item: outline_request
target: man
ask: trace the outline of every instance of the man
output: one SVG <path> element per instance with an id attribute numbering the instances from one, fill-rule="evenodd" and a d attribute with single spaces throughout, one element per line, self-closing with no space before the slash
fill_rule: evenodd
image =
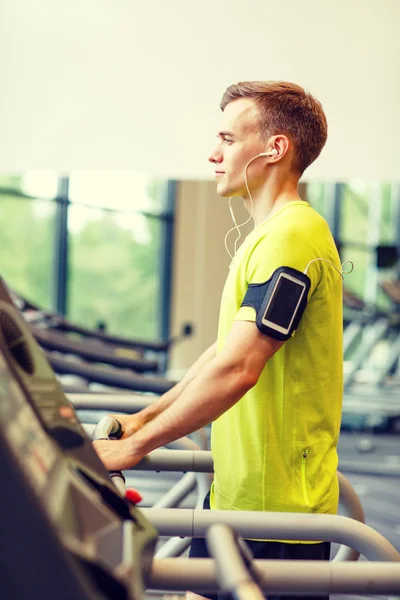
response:
<path id="1" fill-rule="evenodd" d="M 215 472 L 209 500 L 212 509 L 336 513 L 338 504 L 337 461 L 336 449 L 340 426 L 342 390 L 342 294 L 339 257 L 327 223 L 297 194 L 298 181 L 304 171 L 319 155 L 328 137 L 326 120 L 321 104 L 299 86 L 286 82 L 246 82 L 228 87 L 221 102 L 222 122 L 216 146 L 209 159 L 214 164 L 218 195 L 242 196 L 255 225 L 233 259 L 222 297 L 217 343 L 207 350 L 178 385 L 141 413 L 122 419 L 126 434 L 120 442 L 96 442 L 96 450 L 109 469 L 125 469 L 133 466 L 152 450 L 213 422 L 211 443 Z M 305 279 L 308 285 L 298 327 L 285 337 L 273 323 L 269 328 L 263 325 L 259 306 L 248 293 L 260 290 L 264 309 L 271 296 L 271 286 L 260 286 L 283 271 L 297 280 Z M 287 543 L 279 541 L 248 542 L 257 558 L 329 559 L 329 543 Z M 204 540 L 193 540 L 190 556 L 207 556 Z M 296 309 L 281 293 L 278 304 L 285 313 Z"/>

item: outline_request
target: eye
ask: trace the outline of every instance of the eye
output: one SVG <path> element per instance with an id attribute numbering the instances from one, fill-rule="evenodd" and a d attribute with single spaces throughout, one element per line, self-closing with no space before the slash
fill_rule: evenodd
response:
<path id="1" fill-rule="evenodd" d="M 234 140 L 232 140 L 228 138 L 224 138 L 224 140 L 223 140 L 226 144 L 230 145 L 230 144 L 234 143 Z"/>

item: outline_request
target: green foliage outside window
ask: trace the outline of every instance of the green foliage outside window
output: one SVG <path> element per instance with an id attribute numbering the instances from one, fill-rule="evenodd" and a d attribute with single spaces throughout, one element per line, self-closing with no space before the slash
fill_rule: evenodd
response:
<path id="1" fill-rule="evenodd" d="M 44 308 L 51 309 L 53 248 L 54 246 L 54 226 L 55 204 L 48 200 L 26 199 L 9 194 L 0 194 L 0 274 L 5 280 L 8 286 Z"/>
<path id="2" fill-rule="evenodd" d="M 88 207 L 72 202 L 68 208 L 69 242 L 67 315 L 70 320 L 88 327 L 95 327 L 100 321 L 105 322 L 110 333 L 131 337 L 158 338 L 161 324 L 160 269 L 165 223 L 162 217 L 166 204 L 166 182 L 138 177 L 140 188 L 135 196 L 135 175 L 132 176 L 133 190 L 118 186 L 118 174 L 110 174 L 117 184 L 110 196 L 102 199 L 104 208 L 95 208 L 95 195 L 90 198 Z M 0 273 L 11 288 L 45 309 L 53 309 L 53 288 L 55 245 L 55 221 L 57 206 L 55 199 L 35 199 L 26 187 L 27 182 L 23 176 L 0 176 Z M 92 179 L 96 184 L 96 173 L 89 173 L 84 182 L 89 192 Z M 53 173 L 44 183 L 56 193 Z M 135 211 L 135 205 L 146 209 L 146 215 Z M 107 182 L 107 174 L 102 173 L 103 180 Z M 120 190 L 122 199 L 117 195 Z M 113 210 L 114 205 L 120 210 Z"/>
<path id="3" fill-rule="evenodd" d="M 135 175 L 126 174 L 118 188 L 119 174 L 111 174 L 109 181 L 106 174 L 81 173 L 80 199 L 72 202 L 68 208 L 69 244 L 68 317 L 80 324 L 94 328 L 101 320 L 106 323 L 110 333 L 128 336 L 155 338 L 159 336 L 161 299 L 160 274 L 165 226 L 162 216 L 166 205 L 165 182 L 137 176 L 137 189 Z M 56 202 L 51 197 L 55 192 L 57 182 L 53 173 L 46 200 L 34 197 L 32 192 L 26 193 L 24 178 L 19 176 L 0 176 L 0 273 L 11 287 L 44 308 L 51 309 L 54 263 Z M 354 261 L 355 271 L 345 279 L 345 285 L 363 298 L 366 284 L 373 269 L 374 253 L 370 246 L 370 228 L 375 225 L 371 215 L 375 202 L 379 202 L 379 243 L 387 244 L 396 243 L 396 219 L 400 213 L 394 194 L 394 185 L 382 184 L 379 188 L 356 182 L 342 185 L 340 239 L 342 243 L 341 259 Z M 332 205 L 332 184 L 316 183 L 307 185 L 307 201 L 329 221 Z M 95 207 L 97 194 L 101 194 L 103 181 L 108 185 L 100 203 L 103 208 Z M 377 299 L 382 306 L 386 302 L 380 293 Z M 91 195 L 85 207 L 85 189 Z M 379 277 L 390 276 L 390 273 L 380 273 Z M 133 185 L 129 189 L 123 182 Z"/>
<path id="4" fill-rule="evenodd" d="M 75 232 L 70 232 L 70 265 L 68 314 L 72 321 L 94 328 L 99 321 L 106 322 L 109 331 L 119 335 L 154 339 L 159 336 L 160 318 L 158 307 L 160 290 L 159 261 L 163 223 L 155 217 L 144 217 L 143 226 L 146 230 L 147 240 L 141 243 L 135 240 L 131 231 L 120 226 L 113 213 L 96 211 L 99 217 L 94 220 L 87 219 L 83 228 Z M 93 211 L 79 206 L 70 206 L 71 217 L 84 216 Z"/>

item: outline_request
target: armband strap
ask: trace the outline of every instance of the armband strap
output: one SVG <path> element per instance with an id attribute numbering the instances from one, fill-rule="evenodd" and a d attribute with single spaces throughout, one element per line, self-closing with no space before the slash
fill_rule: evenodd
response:
<path id="1" fill-rule="evenodd" d="M 258 284 L 250 284 L 244 298 L 241 307 L 251 306 L 256 312 L 256 325 L 261 332 L 281 341 L 289 339 L 297 328 L 307 305 L 307 297 L 311 282 L 308 276 L 302 272 L 290 267 L 281 267 L 276 269 L 271 278 L 264 283 Z"/>

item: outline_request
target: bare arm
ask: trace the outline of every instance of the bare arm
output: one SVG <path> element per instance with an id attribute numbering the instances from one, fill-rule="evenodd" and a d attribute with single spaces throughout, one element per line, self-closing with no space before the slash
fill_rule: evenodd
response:
<path id="1" fill-rule="evenodd" d="M 118 417 L 121 421 L 125 430 L 125 436 L 129 436 L 137 431 L 147 423 L 159 415 L 173 404 L 187 387 L 211 360 L 215 358 L 217 349 L 217 344 L 216 342 L 206 350 L 192 366 L 187 372 L 180 382 L 179 382 L 170 390 L 164 394 L 156 401 L 138 413 L 130 416 Z"/>
<path id="2" fill-rule="evenodd" d="M 149 452 L 162 445 L 191 433 L 217 418 L 239 400 L 257 381 L 267 361 L 283 344 L 261 333 L 253 322 L 237 321 L 233 326 L 224 349 L 204 365 L 200 372 L 188 384 L 176 400 L 165 410 L 161 412 L 134 435 L 125 440 L 113 442 L 95 442 L 96 450 L 108 469 L 124 469 L 133 467 Z"/>

